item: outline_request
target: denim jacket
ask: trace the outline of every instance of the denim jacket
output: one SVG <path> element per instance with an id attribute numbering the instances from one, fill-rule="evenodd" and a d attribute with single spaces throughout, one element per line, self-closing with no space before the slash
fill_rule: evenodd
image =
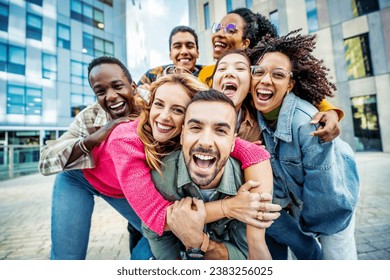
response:
<path id="1" fill-rule="evenodd" d="M 274 202 L 284 207 L 293 205 L 292 213 L 297 219 L 302 230 L 307 233 L 331 235 L 345 229 L 349 223 L 356 206 L 359 194 L 359 181 L 356 163 L 354 159 L 354 154 L 350 146 L 338 137 L 331 142 L 321 142 L 320 138 L 308 135 L 316 130 L 316 126 L 310 123 L 311 119 L 318 111 L 314 106 L 290 92 L 284 99 L 279 115 L 275 132 L 270 128 L 260 112 L 258 112 L 258 120 L 266 148 L 271 155 L 271 161 L 274 177 Z"/>

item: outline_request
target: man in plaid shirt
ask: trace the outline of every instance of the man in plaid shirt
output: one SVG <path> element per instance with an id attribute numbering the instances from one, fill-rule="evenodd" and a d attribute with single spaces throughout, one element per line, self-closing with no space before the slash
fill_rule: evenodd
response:
<path id="1" fill-rule="evenodd" d="M 111 57 L 100 57 L 89 63 L 88 74 L 90 84 L 97 97 L 97 101 L 77 114 L 68 131 L 63 134 L 59 139 L 47 142 L 41 153 L 39 165 L 39 171 L 44 175 L 57 174 L 53 189 L 52 206 L 52 240 L 51 259 L 85 259 L 88 245 L 90 227 L 95 195 L 102 197 L 139 230 L 141 225 L 140 220 L 125 198 L 112 198 L 99 193 L 85 178 L 81 169 L 94 168 L 95 164 L 91 151 L 103 142 L 118 124 L 133 120 L 138 117 L 140 110 L 136 95 L 136 87 L 127 68 L 118 59 Z M 131 255 L 132 259 L 149 259 L 151 255 L 149 246 L 145 238 L 133 251 Z"/>

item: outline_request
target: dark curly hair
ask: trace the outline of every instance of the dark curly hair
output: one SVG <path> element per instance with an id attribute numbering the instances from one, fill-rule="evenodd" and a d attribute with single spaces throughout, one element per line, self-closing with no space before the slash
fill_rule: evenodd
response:
<path id="1" fill-rule="evenodd" d="M 313 56 L 312 52 L 315 48 L 316 40 L 316 35 L 306 35 L 296 34 L 302 30 L 298 29 L 280 37 L 265 36 L 252 50 L 248 50 L 248 54 L 251 60 L 251 65 L 256 65 L 266 53 L 275 52 L 279 52 L 289 57 L 292 65 L 293 79 L 295 80 L 295 84 L 292 90 L 294 94 L 316 106 L 327 96 L 329 97 L 333 97 L 336 90 L 336 86 L 328 80 L 328 75 L 329 69 L 323 65 L 324 60 L 320 60 Z"/>
<path id="2" fill-rule="evenodd" d="M 242 17 L 246 24 L 243 31 L 243 40 L 248 39 L 250 40 L 250 45 L 247 47 L 252 48 L 260 41 L 262 37 L 268 34 L 272 37 L 277 37 L 278 35 L 276 27 L 265 17 L 261 14 L 252 12 L 249 8 L 238 8 L 231 11 L 227 14 L 232 14 L 232 13 L 240 15 Z"/>

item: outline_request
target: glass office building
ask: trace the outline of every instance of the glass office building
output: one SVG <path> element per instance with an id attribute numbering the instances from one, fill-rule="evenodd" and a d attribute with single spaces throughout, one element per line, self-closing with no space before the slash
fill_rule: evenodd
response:
<path id="1" fill-rule="evenodd" d="M 218 22 L 227 12 L 240 7 L 246 7 L 262 14 L 277 26 L 280 35 L 284 35 L 290 31 L 302 28 L 302 33 L 308 33 L 317 34 L 317 47 L 314 54 L 318 57 L 324 59 L 326 65 L 331 71 L 331 76 L 337 87 L 336 97 L 328 101 L 339 107 L 345 112 L 345 116 L 341 123 L 342 137 L 357 151 L 379 151 L 390 152 L 390 142 L 385 140 L 390 138 L 390 116 L 389 112 L 390 96 L 390 1 L 386 0 L 277 0 L 198 0 L 189 2 L 191 11 L 197 11 L 190 13 L 190 25 L 197 30 L 199 37 L 201 58 L 199 64 L 212 64 L 211 27 L 214 22 Z"/>
<path id="2" fill-rule="evenodd" d="M 36 169 L 36 163 L 39 158 L 39 148 L 47 139 L 55 139 L 65 131 L 77 113 L 95 100 L 95 96 L 89 86 L 87 76 L 87 65 L 94 58 L 102 55 L 115 56 L 126 64 L 126 1 L 117 0 L 0 0 L 0 179 L 10 172 L 24 166 L 24 170 Z"/>

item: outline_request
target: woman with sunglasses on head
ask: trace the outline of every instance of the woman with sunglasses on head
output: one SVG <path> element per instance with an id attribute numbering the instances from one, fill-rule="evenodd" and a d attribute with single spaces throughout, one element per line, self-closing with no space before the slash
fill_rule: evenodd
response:
<path id="1" fill-rule="evenodd" d="M 212 28 L 213 36 L 212 34 L 213 55 L 214 59 L 218 59 L 223 54 L 228 51 L 238 49 L 246 50 L 252 48 L 267 34 L 274 38 L 278 36 L 276 28 L 269 20 L 259 13 L 253 13 L 250 9 L 244 8 L 238 8 L 225 15 L 219 23 L 214 23 Z M 345 116 L 343 111 L 335 107 L 324 99 L 323 101 L 317 104 L 319 111 L 313 118 L 312 122 L 324 124 L 324 127 L 319 126 L 317 131 L 313 132 L 313 136 L 318 136 L 324 141 L 331 141 L 340 134 L 338 122 Z M 211 85 L 211 78 L 215 68 L 215 64 L 207 66 L 204 66 L 199 73 L 198 77 L 201 81 Z"/>
<path id="2" fill-rule="evenodd" d="M 121 124 L 112 132 L 108 139 L 93 151 L 97 168 L 84 170 L 85 177 L 101 193 L 116 197 L 126 197 L 130 204 L 141 219 L 149 228 L 160 235 L 166 230 L 166 210 L 172 203 L 164 199 L 155 188 L 151 178 L 151 170 L 161 171 L 161 157 L 175 150 L 180 148 L 180 135 L 186 109 L 192 97 L 200 90 L 207 90 L 208 87 L 189 74 L 170 74 L 160 78 L 152 84 L 150 101 L 137 121 Z M 221 201 L 206 203 L 207 221 L 214 221 L 229 216 L 256 227 L 265 228 L 270 226 L 279 215 L 280 206 L 269 203 L 272 198 L 269 194 L 250 193 L 251 186 L 258 186 L 252 182 L 248 182 L 240 188 L 237 196 L 225 200 L 225 213 L 221 208 Z M 252 172 L 268 158 L 268 153 L 253 144 L 237 139 L 232 156 L 241 161 L 245 174 Z M 257 219 L 260 209 L 262 220 Z"/>
<path id="3" fill-rule="evenodd" d="M 267 230 L 267 234 L 277 241 L 281 247 L 294 245 L 298 242 L 293 233 L 298 229 L 319 239 L 322 249 L 324 259 L 357 259 L 354 231 L 354 215 L 359 194 L 359 180 L 353 152 L 349 145 L 339 138 L 329 142 L 322 142 L 310 136 L 318 128 L 308 122 L 318 112 L 315 106 L 326 97 L 332 97 L 336 86 L 327 79 L 328 69 L 323 65 L 323 61 L 314 57 L 312 53 L 315 46 L 315 35 L 297 35 L 298 30 L 278 38 L 264 37 L 260 43 L 254 47 L 250 55 L 252 63 L 252 73 L 251 92 L 253 103 L 257 111 L 258 121 L 266 148 L 270 153 L 274 177 L 274 202 L 281 204 L 283 208 L 281 217 Z"/>
<path id="4" fill-rule="evenodd" d="M 257 120 L 257 115 L 251 104 L 252 97 L 248 93 L 250 89 L 251 75 L 251 63 L 249 58 L 245 51 L 241 50 L 236 50 L 223 53 L 216 63 L 216 69 L 213 75 L 213 81 L 212 88 L 220 91 L 226 94 L 233 102 L 237 110 L 238 116 L 236 132 L 238 137 L 254 142 L 260 139 L 261 135 L 260 129 Z M 315 238 L 304 234 L 297 229 L 294 235 L 297 242 L 291 245 L 291 249 L 298 259 L 322 259 L 321 250 Z M 284 259 L 286 258 L 273 248 L 271 243 L 269 247 L 273 259 Z M 254 227 L 250 236 L 261 236 Z M 262 177 L 262 174 L 253 174 L 252 180 L 256 181 L 261 179 L 254 176 Z M 266 233 L 267 244 L 273 240 Z"/>

